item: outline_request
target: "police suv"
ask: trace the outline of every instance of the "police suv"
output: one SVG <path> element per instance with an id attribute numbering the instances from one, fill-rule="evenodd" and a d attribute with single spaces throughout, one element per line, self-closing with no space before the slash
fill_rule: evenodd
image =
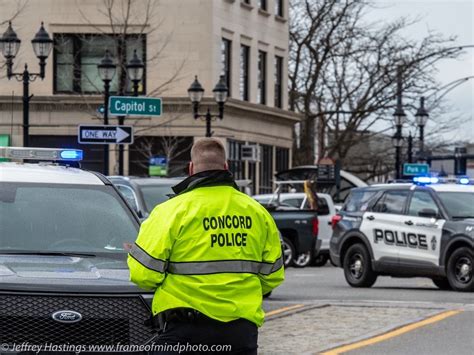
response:
<path id="1" fill-rule="evenodd" d="M 124 351 L 133 346 L 145 346 L 154 340 L 155 332 L 146 324 L 150 316 L 150 305 L 153 295 L 140 289 L 129 281 L 129 272 L 126 262 L 128 246 L 136 239 L 139 227 L 139 219 L 116 189 L 103 175 L 59 164 L 80 160 L 82 154 L 81 150 L 25 148 L 0 148 L 0 157 L 18 161 L 16 162 L 0 162 L 0 353 L 37 352 L 32 346 L 41 346 L 40 352 L 62 351 L 73 352 L 106 351 L 93 346 L 120 345 L 107 351 Z M 23 163 L 28 159 L 50 162 L 34 163 Z"/>
<path id="2" fill-rule="evenodd" d="M 341 211 L 332 220 L 334 230 L 330 243 L 330 254 L 333 262 L 344 269 L 346 281 L 353 287 L 371 287 L 379 275 L 397 277 L 427 277 L 432 279 L 435 285 L 442 289 L 452 289 L 458 291 L 474 291 L 473 265 L 474 261 L 474 186 L 468 178 L 459 179 L 460 184 L 442 184 L 438 178 L 421 177 L 414 180 L 416 184 L 385 184 L 353 189 Z"/>

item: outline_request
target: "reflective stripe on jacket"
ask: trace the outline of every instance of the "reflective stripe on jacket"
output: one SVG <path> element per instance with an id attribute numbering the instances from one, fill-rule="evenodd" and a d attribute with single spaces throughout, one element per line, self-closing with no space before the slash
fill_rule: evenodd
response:
<path id="1" fill-rule="evenodd" d="M 272 217 L 263 206 L 228 183 L 230 173 L 222 171 L 212 171 L 189 178 L 185 191 L 170 200 L 155 207 L 147 220 L 143 222 L 137 239 L 129 255 L 128 260 L 132 281 L 143 288 L 156 290 L 152 308 L 154 314 L 177 307 L 189 307 L 197 310 L 212 318 L 225 322 L 241 318 L 248 319 L 259 326 L 263 325 L 262 295 L 269 292 L 284 280 L 284 273 L 279 232 Z"/>

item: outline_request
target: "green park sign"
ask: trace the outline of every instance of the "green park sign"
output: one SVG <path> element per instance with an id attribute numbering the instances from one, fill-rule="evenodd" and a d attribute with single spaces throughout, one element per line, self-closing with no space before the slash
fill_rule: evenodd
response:
<path id="1" fill-rule="evenodd" d="M 407 176 L 411 176 L 426 175 L 429 173 L 429 165 L 427 164 L 419 164 L 405 163 L 403 166 L 403 175 Z"/>
<path id="2" fill-rule="evenodd" d="M 109 114 L 116 116 L 161 116 L 162 112 L 162 99 L 160 98 L 137 97 L 119 96 L 111 96 L 109 99 Z"/>

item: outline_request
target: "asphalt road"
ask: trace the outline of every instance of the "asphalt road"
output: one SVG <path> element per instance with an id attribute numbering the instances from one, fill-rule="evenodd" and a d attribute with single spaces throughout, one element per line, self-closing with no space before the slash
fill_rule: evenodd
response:
<path id="1" fill-rule="evenodd" d="M 448 354 L 465 355 L 474 354 L 474 311 L 467 311 L 441 321 L 412 331 L 394 338 L 389 339 L 382 342 L 345 353 L 345 354 L 356 355 L 401 354 L 405 355 L 440 354 L 444 355 Z"/>
<path id="2" fill-rule="evenodd" d="M 347 354 L 412 354 L 416 355 L 453 354 L 461 355 L 473 353 L 474 345 L 474 294 L 440 290 L 433 285 L 431 280 L 426 278 L 402 278 L 380 277 L 372 288 L 366 289 L 359 289 L 348 286 L 344 278 L 342 269 L 333 267 L 329 265 L 319 268 L 311 267 L 302 269 L 290 268 L 286 270 L 286 278 L 284 284 L 277 288 L 264 304 L 265 310 L 273 310 L 293 304 L 327 303 L 332 304 L 344 303 L 372 305 L 376 307 L 384 306 L 391 307 L 397 307 L 432 308 L 440 311 L 458 309 L 462 312 L 445 319 L 411 330 L 405 333 L 371 345 L 347 352 Z"/>
<path id="3" fill-rule="evenodd" d="M 276 301 L 288 301 L 292 302 L 303 301 L 367 301 L 385 301 L 409 303 L 443 303 L 474 304 L 474 294 L 440 290 L 434 286 L 431 280 L 427 278 L 402 278 L 380 277 L 372 288 L 352 288 L 345 281 L 342 269 L 330 266 L 320 267 L 310 267 L 302 269 L 287 268 L 285 282 L 272 293 L 271 300 Z"/>

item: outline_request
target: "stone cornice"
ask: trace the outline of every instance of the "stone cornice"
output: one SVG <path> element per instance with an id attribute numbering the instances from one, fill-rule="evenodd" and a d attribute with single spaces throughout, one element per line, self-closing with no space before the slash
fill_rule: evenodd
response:
<path id="1" fill-rule="evenodd" d="M 285 110 L 239 100 L 229 98 L 225 106 L 225 111 L 224 115 L 231 114 L 238 116 L 242 116 L 282 123 L 289 125 L 297 123 L 301 120 L 301 115 Z M 43 111 L 58 112 L 66 109 L 82 111 L 89 109 L 94 109 L 99 105 L 103 103 L 103 97 L 98 95 L 89 95 L 85 96 L 71 95 L 55 95 L 53 96 L 33 96 L 30 105 L 30 111 Z M 189 99 L 186 97 L 163 97 L 164 112 L 191 112 Z M 0 111 L 11 111 L 13 103 L 13 110 L 17 111 L 22 109 L 22 103 L 21 96 L 0 96 Z M 202 110 L 210 105 L 212 111 L 217 111 L 215 101 L 211 98 L 204 98 L 201 104 Z"/>

